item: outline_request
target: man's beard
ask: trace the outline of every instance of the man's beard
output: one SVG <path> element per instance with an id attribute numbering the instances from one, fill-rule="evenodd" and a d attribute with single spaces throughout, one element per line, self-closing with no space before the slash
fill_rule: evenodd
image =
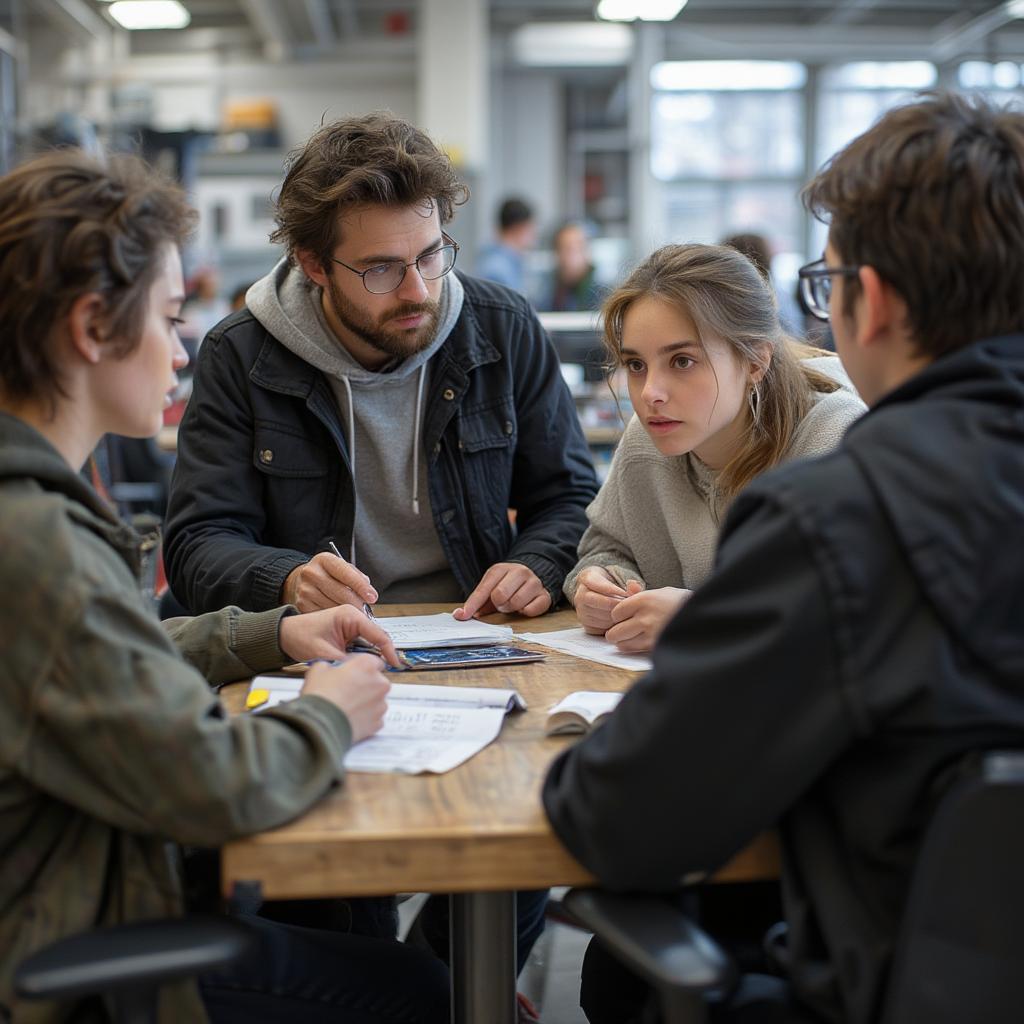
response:
<path id="1" fill-rule="evenodd" d="M 346 302 L 332 277 L 327 276 L 328 294 L 335 314 L 342 325 L 372 347 L 392 357 L 404 359 L 428 347 L 436 336 L 439 317 L 439 310 L 437 301 L 429 301 L 419 304 L 401 302 L 376 318 L 353 304 Z M 427 319 L 415 330 L 383 326 L 397 318 L 416 316 L 424 313 Z"/>

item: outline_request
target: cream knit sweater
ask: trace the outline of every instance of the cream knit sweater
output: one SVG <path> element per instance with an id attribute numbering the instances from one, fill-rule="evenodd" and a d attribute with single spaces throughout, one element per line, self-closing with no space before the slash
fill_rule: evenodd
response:
<path id="1" fill-rule="evenodd" d="M 572 602 L 581 570 L 591 566 L 605 567 L 621 585 L 632 579 L 643 581 L 648 589 L 671 587 L 694 589 L 711 573 L 720 526 L 728 504 L 717 488 L 716 474 L 692 454 L 668 457 L 660 453 L 635 415 L 629 422 L 616 450 L 607 480 L 587 510 L 589 525 L 579 545 L 579 561 L 564 583 L 564 593 Z M 809 364 L 845 385 L 834 393 L 818 395 L 815 405 L 798 426 L 784 461 L 823 455 L 836 447 L 849 425 L 865 411 L 837 357 L 829 356 L 810 359 Z"/>

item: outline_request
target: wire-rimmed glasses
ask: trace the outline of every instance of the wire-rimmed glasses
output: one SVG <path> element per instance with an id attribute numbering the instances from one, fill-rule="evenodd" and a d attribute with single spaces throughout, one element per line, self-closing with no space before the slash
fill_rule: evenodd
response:
<path id="1" fill-rule="evenodd" d="M 366 290 L 373 294 L 386 294 L 399 288 L 409 267 L 415 266 L 420 277 L 425 281 L 438 279 L 450 272 L 454 266 L 459 246 L 450 236 L 442 232 L 444 244 L 421 255 L 409 263 L 396 260 L 375 265 L 361 271 L 332 256 L 331 260 L 360 277 Z"/>

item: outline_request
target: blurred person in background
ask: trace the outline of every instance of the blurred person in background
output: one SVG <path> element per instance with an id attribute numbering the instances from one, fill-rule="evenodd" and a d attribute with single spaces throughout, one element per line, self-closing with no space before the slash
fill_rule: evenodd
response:
<path id="1" fill-rule="evenodd" d="M 721 244 L 736 249 L 748 258 L 771 285 L 777 302 L 779 319 L 784 331 L 801 338 L 805 336 L 804 317 L 795 296 L 780 288 L 772 272 L 772 250 L 768 239 L 763 235 L 751 232 L 742 232 L 729 235 L 722 240 Z"/>
<path id="2" fill-rule="evenodd" d="M 84 462 L 105 433 L 140 439 L 154 435 L 187 357 L 177 334 L 184 291 L 179 251 L 196 218 L 182 191 L 133 158 L 63 150 L 35 159 L 0 179 L 0 551 L 0 639 L 5 657 L 0 689 L 0 970 L 0 1019 L 46 1023 L 108 1020 L 97 1000 L 67 998 L 25 1006 L 14 997 L 14 971 L 26 957 L 58 940 L 97 928 L 183 914 L 186 907 L 178 844 L 206 848 L 282 824 L 302 813 L 343 780 L 346 749 L 381 728 L 389 686 L 379 657 L 345 653 L 357 637 L 376 644 L 394 666 L 398 661 L 387 634 L 352 606 L 302 616 L 284 605 L 253 614 L 233 606 L 161 624 L 140 595 L 141 539 L 79 474 Z M 297 929 L 246 913 L 238 917 L 254 935 L 254 951 L 226 969 L 162 988 L 160 1020 L 214 1023 L 357 1020 L 369 1024 L 442 1024 L 448 1017 L 448 974 L 441 962 L 404 944 L 335 931 Z M 345 659 L 341 667 L 313 666 L 297 698 L 255 715 L 229 715 L 214 690 L 218 685 L 312 658 Z"/>
<path id="3" fill-rule="evenodd" d="M 537 231 L 533 209 L 525 200 L 511 196 L 501 203 L 498 215 L 498 239 L 482 248 L 476 267 L 477 276 L 500 284 L 526 295 L 525 253 L 536 245 Z"/>
<path id="4" fill-rule="evenodd" d="M 229 302 L 220 294 L 220 278 L 216 269 L 210 266 L 203 266 L 196 271 L 191 281 L 188 296 L 182 308 L 182 317 L 181 334 L 192 360 L 202 340 L 213 327 L 230 312 Z"/>
<path id="5" fill-rule="evenodd" d="M 601 292 L 595 281 L 595 267 L 591 258 L 589 236 L 584 225 L 577 221 L 565 222 L 555 233 L 552 242 L 556 263 L 548 288 L 547 295 L 540 308 L 551 311 L 566 312 L 597 309 L 601 300 Z"/>
<path id="6" fill-rule="evenodd" d="M 247 291 L 251 286 L 251 281 L 237 286 L 232 292 L 229 300 L 230 308 L 230 312 L 236 312 L 241 309 L 245 308 Z"/>

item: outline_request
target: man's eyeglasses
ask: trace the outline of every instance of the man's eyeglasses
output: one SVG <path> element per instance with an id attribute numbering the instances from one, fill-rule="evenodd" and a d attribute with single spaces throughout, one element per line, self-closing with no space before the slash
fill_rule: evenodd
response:
<path id="1" fill-rule="evenodd" d="M 837 274 L 846 277 L 857 277 L 860 266 L 828 266 L 823 258 L 799 268 L 798 275 L 802 298 L 810 313 L 819 320 L 828 321 L 830 317 L 830 308 L 832 292 L 832 277 Z"/>
<path id="2" fill-rule="evenodd" d="M 409 267 L 415 266 L 420 277 L 426 281 L 438 279 L 450 272 L 454 266 L 459 245 L 443 231 L 442 236 L 445 244 L 423 254 L 412 262 L 391 261 L 379 264 L 362 271 L 352 267 L 332 256 L 331 260 L 359 276 L 366 290 L 373 294 L 385 294 L 400 288 Z"/>

